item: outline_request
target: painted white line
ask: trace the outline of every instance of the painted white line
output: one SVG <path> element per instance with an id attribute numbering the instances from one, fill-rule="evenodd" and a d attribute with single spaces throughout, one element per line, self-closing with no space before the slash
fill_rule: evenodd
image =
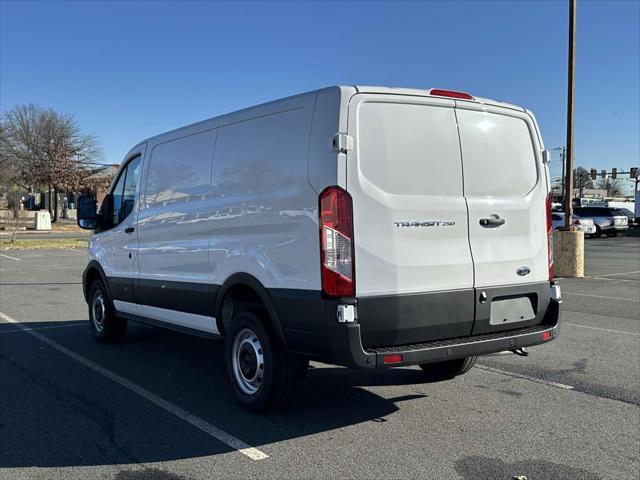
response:
<path id="1" fill-rule="evenodd" d="M 570 323 L 562 321 L 560 325 L 566 325 L 595 330 L 607 332 L 614 333 L 629 335 L 636 336 L 640 336 L 640 333 L 629 332 L 625 331 L 596 327 L 589 326 L 578 324 Z"/>
<path id="2" fill-rule="evenodd" d="M 0 254 L 1 257 L 3 257 L 17 261 L 21 261 L 23 259 L 21 259 L 4 254 Z"/>
<path id="3" fill-rule="evenodd" d="M 86 322 L 70 324 L 50 326 L 36 327 L 31 327 L 17 328 L 4 330 L 0 330 L 0 335 L 13 332 L 21 332 L 39 330 L 53 329 L 66 328 L 82 326 L 86 324 Z"/>
<path id="4" fill-rule="evenodd" d="M 82 271 L 82 267 L 72 266 L 68 266 L 70 267 L 58 267 L 40 268 L 39 271 L 42 271 L 46 272 L 54 270 L 65 270 L 67 269 L 76 270 L 81 273 Z M 23 271 L 23 269 L 21 268 L 0 268 L 0 271 Z"/>
<path id="5" fill-rule="evenodd" d="M 625 279 L 615 278 L 595 277 L 588 277 L 588 279 L 590 279 L 606 281 L 623 282 L 640 283 L 640 280 Z"/>
<path id="6" fill-rule="evenodd" d="M 598 295 L 580 293 L 572 292 L 568 292 L 564 289 L 562 292 L 563 296 L 565 294 L 581 296 L 597 298 L 614 300 L 627 301 L 635 302 L 640 303 L 640 300 L 618 297 L 614 297 Z"/>
<path id="7" fill-rule="evenodd" d="M 44 343 L 85 366 L 133 392 L 159 407 L 188 423 L 243 454 L 253 460 L 260 460 L 268 458 L 268 455 L 200 418 L 162 398 L 157 395 L 80 355 L 34 330 L 30 330 L 22 323 L 1 312 L 0 318 L 15 325 Z"/>
<path id="8" fill-rule="evenodd" d="M 640 269 L 639 271 L 634 271 L 619 273 L 611 274 L 607 274 L 595 276 L 592 278 L 610 277 L 624 275 L 631 274 L 640 273 Z"/>
<path id="9" fill-rule="evenodd" d="M 534 382 L 567 390 L 572 390 L 576 387 L 573 386 L 555 382 L 542 379 L 518 373 L 508 371 L 486 366 L 476 364 L 475 367 L 483 370 L 499 374 L 518 378 Z"/>

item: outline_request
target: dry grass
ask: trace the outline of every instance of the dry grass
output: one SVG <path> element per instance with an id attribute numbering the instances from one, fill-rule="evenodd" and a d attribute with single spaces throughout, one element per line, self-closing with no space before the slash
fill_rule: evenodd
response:
<path id="1" fill-rule="evenodd" d="M 0 237 L 0 250 L 31 250 L 54 249 L 86 249 L 88 245 L 88 241 L 84 239 L 17 239 L 13 242 L 10 241 L 10 238 Z"/>

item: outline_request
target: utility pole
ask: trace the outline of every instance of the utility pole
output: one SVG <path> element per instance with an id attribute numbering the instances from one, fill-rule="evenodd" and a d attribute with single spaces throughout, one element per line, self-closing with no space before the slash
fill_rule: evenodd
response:
<path id="1" fill-rule="evenodd" d="M 561 194 L 562 202 L 566 202 L 565 199 L 565 171 L 566 163 L 565 165 L 566 157 L 566 148 L 567 147 L 563 146 L 561 152 L 562 167 L 561 188 Z"/>
<path id="2" fill-rule="evenodd" d="M 574 80 L 575 64 L 576 10 L 576 0 L 569 0 L 569 32 L 568 65 L 568 87 L 567 110 L 566 173 L 566 181 L 565 190 L 567 193 L 564 199 L 565 203 L 565 229 L 570 230 L 572 222 L 572 214 L 573 210 L 572 205 L 573 181 L 573 161 L 574 147 L 573 143 L 574 111 L 574 98 L 575 84 Z"/>
<path id="3" fill-rule="evenodd" d="M 555 274 L 560 277 L 579 278 L 584 277 L 584 233 L 572 227 L 573 170 L 574 150 L 573 140 L 574 108 L 574 88 L 576 24 L 576 0 L 568 0 L 569 6 L 568 90 L 567 107 L 567 127 L 565 183 L 565 225 L 558 231 L 553 232 L 553 266 Z"/>

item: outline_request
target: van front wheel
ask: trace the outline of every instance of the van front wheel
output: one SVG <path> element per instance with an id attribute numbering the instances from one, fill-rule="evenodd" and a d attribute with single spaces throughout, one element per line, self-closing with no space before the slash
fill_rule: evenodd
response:
<path id="1" fill-rule="evenodd" d="M 265 327 L 256 314 L 249 311 L 242 311 L 233 317 L 225 339 L 225 357 L 227 370 L 230 383 L 235 396 L 243 408 L 252 412 L 257 412 L 282 407 L 289 402 L 295 389 L 300 368 L 298 359 L 277 348 L 272 341 Z"/>
<path id="2" fill-rule="evenodd" d="M 437 381 L 451 379 L 457 376 L 467 373 L 474 365 L 476 363 L 477 357 L 469 357 L 441 362 L 425 364 L 421 364 L 420 367 L 423 371 L 428 381 Z"/>
<path id="3" fill-rule="evenodd" d="M 89 296 L 89 314 L 90 328 L 93 336 L 98 342 L 105 343 L 111 343 L 119 341 L 125 336 L 127 328 L 127 320 L 117 316 L 104 285 L 101 280 L 96 280 L 90 285 Z"/>

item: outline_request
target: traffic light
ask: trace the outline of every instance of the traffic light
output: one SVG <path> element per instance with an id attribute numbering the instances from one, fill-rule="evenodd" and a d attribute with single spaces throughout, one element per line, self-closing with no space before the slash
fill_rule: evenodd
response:
<path id="1" fill-rule="evenodd" d="M 639 176 L 639 171 L 638 167 L 631 167 L 630 170 L 630 178 L 638 178 Z"/>
<path id="2" fill-rule="evenodd" d="M 590 170 L 590 176 L 592 180 L 595 180 L 597 177 L 597 170 L 593 168 L 591 169 Z"/>
<path id="3" fill-rule="evenodd" d="M 607 174 L 605 169 L 601 170 L 601 178 L 605 178 Z"/>
<path id="4" fill-rule="evenodd" d="M 618 178 L 617 177 L 617 168 L 612 168 L 611 174 L 611 178 L 614 179 Z"/>

